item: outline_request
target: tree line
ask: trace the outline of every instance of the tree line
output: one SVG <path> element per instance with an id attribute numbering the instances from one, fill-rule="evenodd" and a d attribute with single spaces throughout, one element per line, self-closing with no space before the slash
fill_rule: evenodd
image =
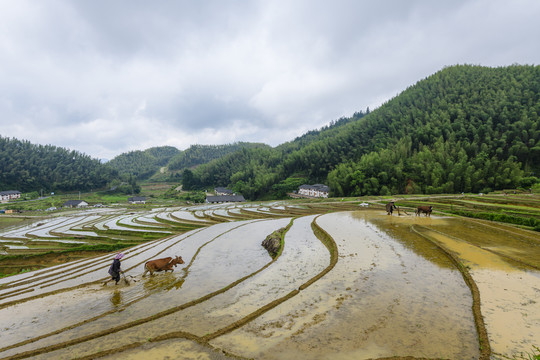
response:
<path id="1" fill-rule="evenodd" d="M 22 192 L 41 191 L 84 191 L 103 188 L 108 182 L 117 177 L 117 173 L 112 169 L 101 164 L 99 160 L 93 159 L 89 156 L 76 151 L 50 145 L 36 145 L 24 140 L 0 137 L 0 190 L 18 190 Z"/>
<path id="2" fill-rule="evenodd" d="M 144 150 L 138 150 L 125 153 L 119 155 L 107 163 L 108 166 L 116 170 L 121 175 L 124 177 L 132 176 L 139 180 L 146 180 L 156 173 L 161 167 L 166 165 L 176 155 L 181 152 L 176 148 L 171 146 L 162 146 L 160 147 L 155 147 Z"/>

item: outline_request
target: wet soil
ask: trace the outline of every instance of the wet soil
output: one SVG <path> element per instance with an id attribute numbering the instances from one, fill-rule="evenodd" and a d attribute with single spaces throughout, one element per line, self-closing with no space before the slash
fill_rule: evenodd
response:
<path id="1" fill-rule="evenodd" d="M 23 270 L 29 269 L 34 270 L 61 264 L 68 263 L 68 262 L 101 255 L 108 253 L 104 251 L 74 251 L 58 253 L 60 252 L 50 252 L 47 250 L 43 250 L 48 252 L 44 254 L 27 255 L 15 257 L 9 257 L 4 259 L 0 259 L 0 274 L 9 274 L 18 273 Z"/>
<path id="2" fill-rule="evenodd" d="M 215 359 L 238 358 L 276 359 L 371 359 L 397 357 L 461 359 L 484 359 L 473 303 L 478 300 L 494 357 L 510 357 L 539 345 L 535 335 L 540 334 L 540 240 L 537 233 L 481 221 L 439 217 L 387 216 L 384 211 L 364 210 L 321 215 L 303 215 L 295 219 L 285 236 L 285 246 L 281 255 L 273 260 L 260 244 L 268 234 L 289 224 L 291 218 L 259 219 L 227 222 L 146 243 L 127 250 L 121 265 L 130 276 L 130 284 L 101 284 L 112 259 L 110 255 L 81 260 L 0 280 L 0 328 L 2 332 L 0 358 L 71 359 L 117 358 L 136 359 L 157 358 Z M 148 259 L 181 254 L 185 262 L 173 272 L 142 278 L 143 265 Z M 313 221 L 327 234 L 337 250 L 336 258 L 313 232 Z M 481 294 L 475 299 L 465 279 L 466 272 Z"/>
<path id="3" fill-rule="evenodd" d="M 401 355 L 434 358 L 471 359 L 478 358 L 477 340 L 471 308 L 471 295 L 458 270 L 452 269 L 450 261 L 430 243 L 421 239 L 416 239 L 416 247 L 422 254 L 409 250 L 389 234 L 395 231 L 391 219 L 381 217 L 378 226 L 373 223 L 374 214 L 360 212 L 328 214 L 319 218 L 316 222 L 332 236 L 338 245 L 340 257 L 338 263 L 330 273 L 291 299 L 247 325 L 211 342 L 215 346 L 226 348 L 239 355 L 261 359 L 362 359 Z M 434 263 L 428 259 L 439 259 Z"/>

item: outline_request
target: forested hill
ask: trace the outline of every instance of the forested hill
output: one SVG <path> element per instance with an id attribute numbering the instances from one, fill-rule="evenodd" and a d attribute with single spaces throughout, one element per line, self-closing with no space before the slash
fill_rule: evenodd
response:
<path id="1" fill-rule="evenodd" d="M 100 189 L 106 186 L 108 182 L 116 177 L 116 173 L 111 169 L 103 165 L 96 159 L 92 159 L 87 155 L 74 151 L 50 145 L 36 145 L 29 142 L 15 139 L 4 138 L 0 136 L 0 190 L 18 190 L 22 192 L 41 191 L 66 191 Z"/>
<path id="2" fill-rule="evenodd" d="M 141 180 L 146 179 L 153 175 L 160 167 L 164 166 L 176 155 L 180 153 L 180 150 L 171 146 L 163 146 L 159 147 L 155 147 L 144 150 L 138 150 L 118 155 L 106 164 L 116 170 L 122 175 L 132 175 Z"/>
<path id="3" fill-rule="evenodd" d="M 269 147 L 266 145 L 257 143 L 237 142 L 237 143 L 221 145 L 193 145 L 184 151 L 181 151 L 174 147 L 169 146 L 155 147 L 144 150 L 133 151 L 119 155 L 106 164 L 117 171 L 122 175 L 132 175 L 141 180 L 147 180 L 157 173 L 163 167 L 167 168 L 167 176 L 171 176 L 175 172 L 179 172 L 206 163 L 244 148 Z"/>
<path id="4" fill-rule="evenodd" d="M 176 171 L 191 168 L 209 162 L 213 160 L 227 155 L 243 148 L 248 148 L 267 147 L 268 145 L 258 143 L 236 142 L 237 143 L 222 145 L 193 145 L 184 151 L 180 152 L 170 160 L 167 166 L 169 170 Z"/>
<path id="5" fill-rule="evenodd" d="M 540 172 L 540 66 L 514 66 L 495 68 L 465 65 L 447 67 L 412 86 L 371 113 L 344 121 L 338 126 L 329 127 L 301 145 L 296 141 L 273 148 L 244 149 L 202 166 L 188 174 L 188 188 L 211 186 L 230 186 L 250 199 L 263 198 L 292 190 L 301 182 L 311 183 L 320 182 L 329 184 L 333 196 L 390 194 L 401 193 L 433 193 L 486 192 L 492 190 L 525 186 L 533 182 Z"/>

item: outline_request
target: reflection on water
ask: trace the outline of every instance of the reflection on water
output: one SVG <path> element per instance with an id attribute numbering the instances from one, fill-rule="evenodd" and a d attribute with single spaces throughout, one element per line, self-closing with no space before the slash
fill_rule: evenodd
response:
<path id="1" fill-rule="evenodd" d="M 433 226 L 437 224 L 443 224 L 448 220 L 443 218 L 429 217 L 389 216 L 374 212 L 365 211 L 351 213 L 352 217 L 364 222 L 367 226 L 371 224 L 375 225 L 379 231 L 383 232 L 409 250 L 421 256 L 432 263 L 444 268 L 454 269 L 454 265 L 448 257 L 438 247 L 411 230 L 411 225 Z"/>
<path id="2" fill-rule="evenodd" d="M 393 232 L 399 231 L 401 241 L 406 238 L 406 228 L 410 228 L 412 232 L 432 241 L 455 254 L 463 264 L 467 266 L 481 294 L 481 310 L 490 339 L 491 346 L 493 353 L 513 355 L 538 345 L 538 335 L 540 331 L 540 255 L 540 236 L 535 232 L 514 228 L 501 224 L 462 218 L 445 218 L 419 219 L 407 217 L 395 217 L 389 220 L 379 218 L 379 223 L 390 223 L 386 231 Z M 428 253 L 416 251 L 424 256 L 430 258 Z"/>
<path id="3" fill-rule="evenodd" d="M 114 307 L 118 307 L 122 305 L 122 295 L 120 291 L 116 290 L 117 291 L 114 291 L 110 299 L 111 302 Z"/>

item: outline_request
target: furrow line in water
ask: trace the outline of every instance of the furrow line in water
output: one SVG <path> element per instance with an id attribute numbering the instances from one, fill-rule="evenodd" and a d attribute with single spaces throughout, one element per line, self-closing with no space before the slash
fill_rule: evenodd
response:
<path id="1" fill-rule="evenodd" d="M 83 260 L 90 262 L 82 267 L 70 266 L 71 269 L 61 269 L 55 268 L 54 270 L 50 270 L 51 273 L 36 278 L 28 279 L 24 282 L 18 283 L 14 285 L 10 285 L 6 286 L 6 288 L 30 284 L 33 283 L 28 289 L 32 289 L 36 287 L 44 288 L 58 283 L 84 275 L 85 273 L 75 276 L 68 278 L 65 277 L 74 274 L 79 273 L 84 270 L 103 264 L 109 261 L 109 255 L 102 255 L 95 258 L 85 259 Z M 58 281 L 48 285 L 43 285 L 59 279 L 62 279 L 62 281 Z M 150 247 L 150 244 L 144 244 L 144 247 Z M 161 242 L 169 240 L 168 238 L 163 240 L 158 240 Z M 0 307 L 1 308 L 6 305 L 2 304 Z M 153 242 L 151 246 L 156 246 Z M 45 280 L 40 283 L 41 280 Z"/>
<path id="2" fill-rule="evenodd" d="M 484 226 L 494 228 L 498 230 L 503 231 L 510 233 L 515 236 L 515 230 L 516 228 L 508 229 L 506 228 L 510 226 L 506 223 L 497 223 L 498 226 L 494 226 L 490 221 L 472 218 L 462 217 L 472 222 L 478 223 Z M 535 231 L 519 228 L 517 228 L 521 231 L 520 236 L 527 239 L 527 240 L 522 239 L 518 239 L 518 240 L 529 243 L 540 244 L 540 241 L 538 241 L 538 237 L 532 235 L 537 235 Z M 529 231 L 532 234 L 529 237 Z M 527 234 L 523 234 L 523 232 L 527 232 Z"/>
<path id="3" fill-rule="evenodd" d="M 117 348 L 106 350 L 100 352 L 77 358 L 79 360 L 91 360 L 99 358 L 132 349 L 134 349 L 145 344 L 147 342 L 134 342 L 136 343 L 127 344 L 123 346 Z M 204 346 L 204 343 L 200 337 L 190 333 L 179 331 L 177 332 L 168 334 L 149 339 L 146 341 L 151 342 L 156 342 L 173 339 L 186 339 L 194 341 Z"/>
<path id="4" fill-rule="evenodd" d="M 93 281 L 82 284 L 61 289 L 59 289 L 43 293 L 26 298 L 0 304 L 0 309 L 16 304 L 42 297 L 72 290 L 99 283 L 108 280 L 108 277 L 104 277 Z M 144 246 L 132 248 L 139 250 L 143 249 L 143 250 L 135 253 L 131 256 L 135 256 L 150 250 L 158 244 L 164 243 L 179 235 L 176 235 L 169 237 L 142 245 Z M 92 271 L 88 271 L 78 275 L 63 279 L 54 283 L 50 283 L 40 287 L 43 288 L 58 284 L 65 281 L 72 280 L 79 277 L 90 274 L 96 270 Z M 84 268 L 100 266 L 110 261 L 111 260 L 105 257 L 97 263 L 94 263 Z M 167 247 L 165 250 L 170 247 L 175 245 L 186 238 L 202 230 L 201 228 L 186 236 L 181 238 Z M 148 260 L 150 258 L 147 258 L 142 261 L 126 269 L 125 271 L 131 270 Z M 60 279 L 57 277 L 48 281 Z M 27 291 L 34 291 L 33 287 Z M 68 273 L 74 275 L 75 271 Z M 162 253 L 164 250 L 158 253 L 158 254 Z M 59 275 L 63 276 L 66 274 L 61 274 Z M 154 257 L 155 253 L 151 256 Z M 48 282 L 44 282 L 43 284 Z"/>
<path id="5" fill-rule="evenodd" d="M 154 294 L 156 292 L 149 292 L 149 293 L 127 303 L 120 309 L 116 309 L 110 310 L 94 317 L 69 326 L 58 330 L 17 343 L 4 348 L 0 348 L 0 352 L 1 352 L 28 344 L 51 336 L 59 334 L 66 331 L 71 330 L 83 325 L 94 321 L 119 311 L 123 311 L 125 309 L 129 306 L 146 298 Z M 186 270 L 181 278 L 181 280 L 177 281 L 169 286 L 171 288 L 175 286 L 178 282 L 183 282 L 187 274 Z M 168 248 L 187 238 L 187 236 L 166 248 L 160 252 L 155 255 L 160 254 Z M 188 237 L 192 235 L 203 229 L 201 229 L 188 236 Z M 138 264 L 130 268 L 130 269 L 141 264 L 142 262 Z M 190 264 L 188 267 L 192 265 Z"/>
<path id="6" fill-rule="evenodd" d="M 28 351 L 12 356 L 7 357 L 2 359 L 20 359 L 45 353 L 57 350 L 107 335 L 155 320 L 198 304 L 224 292 L 225 292 L 249 278 L 255 275 L 270 266 L 275 260 L 272 260 L 259 270 L 240 279 L 219 290 L 184 304 L 168 309 L 157 314 L 128 323 L 103 331 L 67 341 L 37 349 Z M 62 329 L 14 344 L 0 349 L 1 352 L 16 348 L 75 328 L 99 319 L 118 311 L 115 309 Z M 245 223 L 230 229 L 218 235 L 211 240 L 200 246 L 193 258 L 186 268 L 189 268 L 193 263 L 195 258 L 200 251 L 200 249 L 227 233 L 242 226 L 249 224 Z M 133 300 L 128 304 L 131 305 L 149 296 L 149 295 Z M 184 273 L 184 278 L 188 275 L 187 269 Z M 255 222 L 260 221 L 264 221 L 264 219 L 253 221 Z M 288 227 L 289 229 L 292 224 L 292 220 Z M 122 310 L 128 307 L 124 306 Z M 204 229 L 200 229 L 196 232 L 203 230 Z"/>
<path id="7" fill-rule="evenodd" d="M 312 229 L 316 237 L 326 246 L 330 253 L 331 259 L 330 264 L 322 271 L 318 274 L 299 286 L 299 288 L 294 290 L 283 296 L 267 304 L 241 319 L 225 327 L 203 337 L 203 339 L 207 342 L 232 331 L 259 317 L 268 311 L 274 308 L 295 296 L 321 278 L 333 269 L 337 262 L 339 257 L 337 245 L 332 237 L 316 223 L 316 217 L 311 224 Z"/>
<path id="8" fill-rule="evenodd" d="M 69 262 L 69 264 L 61 264 L 54 266 L 38 270 L 34 272 L 24 274 L 20 274 L 25 276 L 21 277 L 17 275 L 13 276 L 18 278 L 9 282 L 4 283 L 0 285 L 0 289 L 5 289 L 19 286 L 24 285 L 30 283 L 34 281 L 38 281 L 42 279 L 50 276 L 54 276 L 54 272 L 59 270 L 64 271 L 67 269 L 78 266 L 82 263 L 93 261 L 100 256 L 96 256 L 95 258 L 85 258 Z"/>
<path id="9" fill-rule="evenodd" d="M 495 250 L 491 249 L 471 243 L 452 235 L 433 229 L 429 229 L 429 230 L 437 233 L 452 239 L 459 241 L 464 241 L 468 244 L 472 246 L 474 246 L 482 250 L 490 252 L 498 256 L 526 266 L 529 267 L 533 268 L 540 271 L 540 267 L 523 261 L 509 255 L 499 252 Z"/>
<path id="10" fill-rule="evenodd" d="M 20 279 L 10 283 L 3 284 L 0 289 L 4 289 L 28 284 L 59 275 L 65 276 L 67 274 L 71 274 L 96 265 L 96 261 L 100 261 L 108 260 L 109 255 L 100 255 L 95 257 L 82 259 L 71 262 L 68 264 L 63 264 L 41 270 L 32 275 L 27 276 L 23 279 Z M 148 247 L 152 247 L 161 242 L 168 241 L 169 237 L 142 244 L 130 249 L 133 250 L 139 250 Z M 35 286 L 47 283 L 47 281 L 41 283 L 33 284 Z M 81 262 L 86 265 L 80 266 Z M 40 276 L 34 276 L 36 275 L 42 275 Z"/>
<path id="11" fill-rule="evenodd" d="M 327 248 L 330 253 L 331 260 L 329 265 L 322 271 L 318 274 L 287 294 L 261 307 L 257 310 L 237 321 L 225 327 L 205 336 L 201 337 L 186 332 L 178 331 L 167 333 L 147 340 L 150 342 L 155 342 L 175 338 L 186 338 L 208 346 L 214 347 L 209 344 L 209 341 L 226 334 L 240 327 L 253 320 L 295 296 L 318 280 L 332 270 L 338 261 L 339 256 L 336 243 L 330 235 L 316 223 L 316 217 L 311 224 L 312 229 L 315 235 Z M 169 309 L 164 316 L 200 303 L 208 300 L 213 297 L 226 291 L 260 272 L 265 269 L 278 259 L 281 254 L 281 250 L 276 257 L 269 263 L 257 271 L 216 292 L 181 306 L 183 308 L 177 310 Z M 102 356 L 109 355 L 139 346 L 140 345 L 133 346 L 127 345 L 128 347 L 122 347 L 115 349 L 110 349 L 98 354 L 92 354 L 82 359 L 90 359 L 94 356 L 98 355 Z M 291 221 L 285 230 L 288 231 L 292 225 L 293 221 Z M 134 326 L 139 325 L 139 323 L 132 325 Z"/>
<path id="12" fill-rule="evenodd" d="M 458 256 L 452 251 L 443 246 L 429 235 L 427 233 L 432 230 L 419 225 L 412 225 L 411 230 L 429 241 L 442 250 L 450 259 L 455 265 L 460 272 L 466 284 L 470 288 L 473 300 L 472 310 L 478 335 L 480 354 L 479 360 L 489 360 L 491 355 L 491 348 L 487 331 L 481 311 L 480 293 L 474 280 L 465 266 L 461 262 Z"/>
<path id="13" fill-rule="evenodd" d="M 28 344 L 51 336 L 59 334 L 66 331 L 74 329 L 82 325 L 86 324 L 104 317 L 119 311 L 122 311 L 129 306 L 150 296 L 156 292 L 149 292 L 149 293 L 127 303 L 120 309 L 114 309 L 72 325 L 57 330 L 40 336 L 29 339 L 19 343 L 13 344 L 7 347 L 0 348 L 0 352 Z M 167 247 L 163 250 L 153 255 L 153 257 L 159 255 L 172 246 L 176 245 L 179 242 L 197 233 L 203 229 L 200 229 L 175 242 Z M 183 281 L 187 275 L 187 271 L 185 271 L 183 276 L 181 280 L 177 281 L 170 286 L 171 288 L 178 283 Z M 132 269 L 141 264 L 141 262 L 127 269 Z M 171 239 L 166 239 L 164 240 L 160 240 L 159 243 L 164 242 Z M 133 255 L 134 256 L 139 254 L 143 252 L 140 252 Z M 45 295 L 51 295 L 50 293 Z M 188 267 L 192 265 L 190 264 Z"/>

